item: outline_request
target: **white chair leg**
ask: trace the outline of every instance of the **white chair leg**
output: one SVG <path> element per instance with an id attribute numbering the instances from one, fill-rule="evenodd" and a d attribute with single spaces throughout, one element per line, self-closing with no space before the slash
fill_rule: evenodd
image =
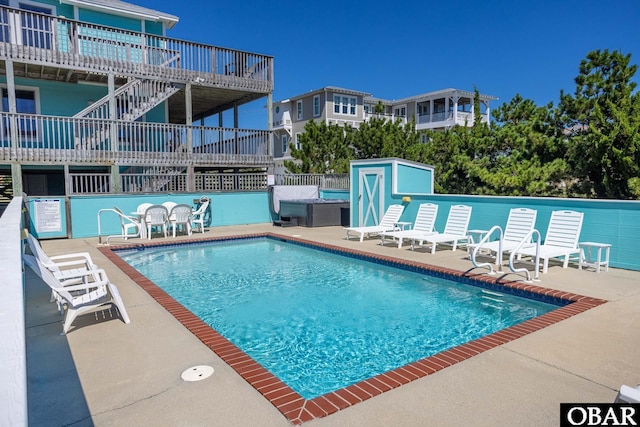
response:
<path id="1" fill-rule="evenodd" d="M 126 324 L 130 324 L 130 319 L 126 310 L 123 302 L 121 298 L 118 290 L 116 286 L 110 283 L 108 287 L 115 305 L 118 309 L 122 318 Z"/>

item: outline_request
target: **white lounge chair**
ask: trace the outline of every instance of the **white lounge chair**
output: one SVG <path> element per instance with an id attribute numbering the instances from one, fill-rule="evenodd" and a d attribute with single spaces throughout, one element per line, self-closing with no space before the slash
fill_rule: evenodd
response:
<path id="1" fill-rule="evenodd" d="M 404 210 L 404 205 L 393 204 L 395 205 L 390 205 L 380 221 L 378 225 L 355 227 L 349 227 L 345 228 L 346 232 L 346 239 L 350 240 L 350 233 L 355 233 L 360 235 L 359 239 L 361 243 L 366 235 L 379 234 L 386 231 L 392 231 L 397 230 L 397 224 Z"/>
<path id="2" fill-rule="evenodd" d="M 167 230 L 168 226 L 169 214 L 167 208 L 161 205 L 153 205 L 146 209 L 145 216 L 145 224 L 147 228 L 147 236 L 150 241 L 152 237 L 152 229 L 158 226 L 163 233 L 165 238 L 167 237 Z"/>
<path id="3" fill-rule="evenodd" d="M 634 388 L 623 384 L 620 388 L 615 400 L 614 403 L 634 403 L 636 404 L 640 403 L 640 384 Z"/>
<path id="4" fill-rule="evenodd" d="M 62 286 L 61 282 L 35 257 L 24 253 L 23 259 L 26 264 L 43 280 L 66 306 L 67 313 L 65 319 L 63 329 L 63 334 L 67 333 L 71 325 L 78 315 L 95 310 L 107 304 L 117 307 L 123 320 L 126 324 L 131 323 L 116 286 L 109 282 L 105 272 L 101 269 L 93 270 L 86 274 L 94 281 L 71 286 Z"/>
<path id="5" fill-rule="evenodd" d="M 192 217 L 192 228 L 198 226 L 202 234 L 204 234 L 205 230 L 204 224 L 206 211 L 210 203 L 208 199 L 202 202 L 200 206 L 197 210 L 193 212 Z"/>
<path id="6" fill-rule="evenodd" d="M 516 250 L 516 255 L 521 255 L 533 257 L 537 254 L 539 258 L 543 259 L 543 268 L 542 273 L 547 273 L 549 259 L 552 258 L 564 257 L 563 268 L 568 268 L 569 258 L 573 255 L 581 256 L 581 251 L 578 244 L 584 216 L 582 212 L 570 211 L 566 210 L 564 211 L 553 211 L 550 220 L 546 235 L 543 244 L 525 247 Z M 539 265 L 534 268 L 538 269 Z"/>
<path id="7" fill-rule="evenodd" d="M 176 236 L 176 231 L 179 225 L 183 225 L 184 229 L 189 236 L 192 234 L 191 219 L 192 213 L 192 209 L 190 205 L 184 204 L 176 204 L 169 213 L 169 222 L 172 229 L 174 239 Z"/>
<path id="8" fill-rule="evenodd" d="M 469 247 L 473 250 L 471 257 L 475 265 L 476 255 L 481 251 L 486 251 L 497 254 L 495 262 L 496 266 L 501 266 L 503 259 L 503 253 L 513 251 L 526 239 L 531 240 L 531 233 L 534 228 L 537 215 L 537 211 L 532 209 L 522 208 L 514 208 L 510 210 L 506 226 L 503 233 L 501 228 L 497 226 L 492 227 L 486 235 L 476 244 L 470 244 Z M 488 241 L 495 231 L 499 231 L 500 235 L 498 240 Z"/>
<path id="9" fill-rule="evenodd" d="M 380 233 L 381 237 L 381 245 L 385 245 L 385 237 L 390 237 L 398 239 L 398 248 L 402 248 L 403 239 L 404 239 L 418 232 L 426 234 L 425 235 L 434 233 L 434 227 L 438 209 L 438 205 L 430 203 L 422 203 L 419 207 L 412 229 L 406 230 L 384 231 Z"/>
<path id="10" fill-rule="evenodd" d="M 450 209 L 443 233 L 426 234 L 417 232 L 409 236 L 412 242 L 410 247 L 413 251 L 416 241 L 431 244 L 431 253 L 434 254 L 438 243 L 452 243 L 452 250 L 456 250 L 459 241 L 463 241 L 468 244 L 469 238 L 467 231 L 472 208 L 466 205 L 453 205 Z"/>
<path id="11" fill-rule="evenodd" d="M 80 283 L 83 276 L 90 270 L 94 270 L 98 268 L 93 262 L 89 253 L 85 252 L 64 254 L 50 257 L 45 253 L 37 239 L 32 234 L 27 234 L 27 244 L 31 252 L 53 275 L 58 280 L 63 281 L 64 285 Z"/>

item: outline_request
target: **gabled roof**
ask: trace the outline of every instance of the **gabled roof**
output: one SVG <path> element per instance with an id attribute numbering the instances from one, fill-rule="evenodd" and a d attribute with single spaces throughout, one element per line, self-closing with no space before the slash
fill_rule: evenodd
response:
<path id="1" fill-rule="evenodd" d="M 455 95 L 462 96 L 473 99 L 475 95 L 475 93 L 471 91 L 461 90 L 452 88 L 448 88 L 435 91 L 412 96 L 396 100 L 386 101 L 395 105 L 410 102 L 420 102 L 426 100 L 437 98 L 444 96 L 451 95 Z M 498 100 L 498 98 L 490 95 L 480 94 L 480 99 L 485 101 Z"/>
<path id="2" fill-rule="evenodd" d="M 163 22 L 168 28 L 172 28 L 179 20 L 177 16 L 136 5 L 119 0 L 60 0 L 60 3 L 67 4 L 93 10 L 107 12 L 112 14 L 146 20 Z"/>
<path id="3" fill-rule="evenodd" d="M 336 92 L 342 94 L 348 95 L 361 96 L 366 97 L 371 95 L 370 93 L 348 89 L 332 86 L 329 86 L 314 90 L 279 101 L 277 103 L 283 103 L 300 99 L 308 97 L 308 96 L 324 92 Z"/>

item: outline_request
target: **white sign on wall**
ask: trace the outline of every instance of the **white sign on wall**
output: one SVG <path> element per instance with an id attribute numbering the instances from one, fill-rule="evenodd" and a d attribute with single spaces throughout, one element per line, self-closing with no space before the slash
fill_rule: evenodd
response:
<path id="1" fill-rule="evenodd" d="M 34 217 L 35 221 L 35 229 L 37 233 L 50 232 L 58 232 L 62 231 L 62 224 L 61 199 L 36 199 L 34 202 L 35 213 Z"/>

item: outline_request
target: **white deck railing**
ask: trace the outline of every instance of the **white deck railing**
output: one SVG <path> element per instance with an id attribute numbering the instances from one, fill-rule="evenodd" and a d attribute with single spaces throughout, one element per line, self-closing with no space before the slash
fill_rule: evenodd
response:
<path id="1" fill-rule="evenodd" d="M 222 192 L 245 191 L 265 191 L 268 186 L 268 177 L 266 172 L 258 173 L 220 173 L 196 172 L 190 182 L 186 168 L 159 166 L 143 168 L 139 167 L 130 168 L 134 171 L 125 172 L 120 174 L 120 191 L 124 193 L 186 192 Z M 285 175 L 275 175 L 275 184 L 280 185 L 318 185 L 320 189 L 348 190 L 350 186 L 349 174 L 287 174 Z M 113 192 L 112 175 L 108 173 L 81 173 L 75 172 L 69 174 L 69 187 L 66 193 L 70 195 L 91 194 L 108 194 Z"/>
<path id="2" fill-rule="evenodd" d="M 187 165 L 195 163 L 203 165 L 266 165 L 272 162 L 270 151 L 270 131 L 205 127 L 157 123 L 20 114 L 0 113 L 0 161 L 63 163 L 142 165 Z"/>
<path id="3" fill-rule="evenodd" d="M 202 83 L 267 93 L 273 90 L 273 58 L 269 56 L 179 40 L 115 28 L 81 22 L 59 17 L 18 9 L 0 7 L 0 58 L 41 65 L 47 65 L 89 72 L 116 73 L 120 75 L 153 78 L 184 83 L 196 80 Z"/>
<path id="4" fill-rule="evenodd" d="M 318 185 L 320 189 L 350 189 L 350 178 L 349 174 L 279 174 L 275 176 L 275 185 Z"/>
<path id="5" fill-rule="evenodd" d="M 22 197 L 14 197 L 0 218 L 0 277 L 2 277 L 0 289 L 0 335 L 0 380 L 0 425 L 13 426 L 28 426 L 25 320 L 24 286 L 21 261 L 22 247 L 21 231 L 22 227 Z"/>

